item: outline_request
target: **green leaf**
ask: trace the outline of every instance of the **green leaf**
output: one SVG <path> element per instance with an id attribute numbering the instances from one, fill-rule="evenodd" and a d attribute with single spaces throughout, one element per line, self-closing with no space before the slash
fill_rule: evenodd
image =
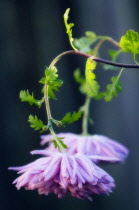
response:
<path id="1" fill-rule="evenodd" d="M 96 95 L 98 96 L 93 97 L 97 100 L 100 100 L 104 98 L 105 94 L 105 92 L 100 92 Z"/>
<path id="2" fill-rule="evenodd" d="M 22 102 L 27 102 L 31 105 L 35 105 L 41 107 L 41 105 L 44 100 L 42 99 L 43 100 L 39 100 L 35 99 L 33 93 L 31 95 L 28 90 L 21 90 L 19 94 L 19 96 Z"/>
<path id="3" fill-rule="evenodd" d="M 55 81 L 56 80 L 58 76 L 57 72 L 58 72 L 57 68 L 54 66 L 50 68 L 46 68 L 45 70 L 45 74 L 47 81 L 48 82 Z"/>
<path id="4" fill-rule="evenodd" d="M 120 41 L 120 45 L 122 49 L 122 51 L 128 53 L 132 53 L 134 58 L 134 61 L 136 61 L 136 55 L 139 54 L 139 34 L 136 32 L 132 30 L 128 30 L 125 35 L 121 37 Z"/>
<path id="5" fill-rule="evenodd" d="M 96 67 L 96 62 L 90 59 L 90 58 L 88 59 L 87 59 L 85 72 L 86 80 L 86 89 L 87 93 L 90 97 L 94 97 L 97 96 L 97 95 L 99 91 L 100 86 L 99 86 L 97 81 L 94 79 L 96 79 L 96 75 L 93 73 L 95 72 L 93 72 Z"/>
<path id="6" fill-rule="evenodd" d="M 48 94 L 49 98 L 54 99 L 56 99 L 54 91 L 59 91 L 59 89 L 58 88 L 62 86 L 63 82 L 61 79 L 58 79 L 58 75 L 57 73 L 58 71 L 56 67 L 55 66 L 51 68 L 46 67 L 45 72 L 45 77 L 42 78 L 39 82 L 43 84 L 47 84 L 49 86 L 48 89 Z"/>
<path id="7" fill-rule="evenodd" d="M 117 50 L 109 50 L 108 54 L 109 54 L 113 62 L 115 62 L 121 52 L 122 52 L 120 48 L 120 50 L 115 51 Z"/>
<path id="8" fill-rule="evenodd" d="M 35 116 L 29 115 L 28 123 L 29 121 L 30 123 L 30 127 L 31 127 L 35 130 L 40 130 L 40 132 L 46 131 L 48 128 L 48 126 L 45 126 L 43 122 L 39 119 L 38 118 L 35 114 Z"/>
<path id="9" fill-rule="evenodd" d="M 104 98 L 106 102 L 107 100 L 107 102 L 112 100 L 114 96 L 115 97 L 119 96 L 118 95 L 117 92 L 122 92 L 122 84 L 120 80 L 119 80 L 123 70 L 124 70 L 124 68 L 122 69 L 121 70 L 118 76 L 116 77 L 112 77 L 111 79 L 112 83 L 107 85 L 107 89 L 104 94 Z"/>
<path id="10" fill-rule="evenodd" d="M 118 67 L 114 66 L 107 64 L 101 64 L 103 65 L 103 69 L 106 70 L 116 70 L 117 72 L 117 68 Z"/>
<path id="11" fill-rule="evenodd" d="M 76 121 L 81 117 L 82 113 L 82 111 L 78 110 L 80 111 L 76 112 L 74 111 L 72 114 L 69 112 L 65 115 L 61 121 L 64 127 L 65 122 L 66 123 L 70 124 Z"/>
<path id="12" fill-rule="evenodd" d="M 53 139 L 51 140 L 54 144 L 55 149 L 56 148 L 59 148 L 60 150 L 61 147 L 67 149 L 68 148 L 67 145 L 65 145 L 63 141 L 60 139 L 64 139 L 64 136 L 63 138 L 61 137 L 57 137 L 57 140 Z"/>
<path id="13" fill-rule="evenodd" d="M 76 69 L 74 72 L 74 78 L 76 82 L 80 84 L 79 89 L 82 94 L 86 94 L 86 82 L 85 78 L 81 75 L 80 69 Z"/>
<path id="14" fill-rule="evenodd" d="M 95 33 L 90 31 L 86 31 L 88 32 L 85 32 L 85 36 L 82 37 L 78 39 L 76 39 L 78 38 L 74 39 L 74 44 L 77 48 L 78 50 L 83 52 L 85 53 L 89 53 L 92 49 L 91 50 L 91 46 L 96 40 L 97 42 L 97 37 Z"/>
<path id="15" fill-rule="evenodd" d="M 48 97 L 52 99 L 56 99 L 56 97 L 54 91 L 59 91 L 57 87 L 51 86 L 49 84 L 48 91 Z"/>
<path id="16" fill-rule="evenodd" d="M 74 74 L 74 78 L 76 82 L 80 84 L 84 84 L 85 82 L 85 78 L 82 76 L 81 75 L 80 69 L 78 67 L 76 70 L 75 68 Z"/>
<path id="17" fill-rule="evenodd" d="M 77 50 L 73 43 L 73 39 L 74 40 L 72 36 L 72 27 L 75 25 L 72 23 L 68 23 L 70 9 L 69 7 L 64 14 L 64 21 L 66 29 L 66 32 L 68 35 L 71 47 L 75 50 Z"/>

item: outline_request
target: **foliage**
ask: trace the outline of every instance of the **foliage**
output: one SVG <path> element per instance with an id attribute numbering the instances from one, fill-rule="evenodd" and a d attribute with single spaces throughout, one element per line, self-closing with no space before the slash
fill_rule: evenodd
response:
<path id="1" fill-rule="evenodd" d="M 93 71 L 95 70 L 96 66 L 96 62 L 92 60 L 89 58 L 86 63 L 85 75 L 86 79 L 86 88 L 87 94 L 91 97 L 93 97 L 97 95 L 99 91 L 100 86 L 99 86 L 97 81 L 95 80 L 96 78 L 96 76 Z"/>
<path id="2" fill-rule="evenodd" d="M 132 30 L 128 30 L 125 35 L 121 37 L 120 41 L 120 45 L 122 49 L 123 52 L 128 53 L 132 53 L 133 55 L 134 60 L 136 63 L 136 55 L 139 54 L 139 34 L 136 32 Z"/>
<path id="3" fill-rule="evenodd" d="M 47 130 L 48 128 L 48 126 L 45 126 L 43 122 L 39 119 L 38 118 L 35 114 L 35 116 L 29 115 L 28 123 L 29 121 L 30 123 L 30 127 L 31 127 L 35 130 L 40 130 L 40 132 L 43 132 Z"/>
<path id="4" fill-rule="evenodd" d="M 33 93 L 31 95 L 28 90 L 21 90 L 19 94 L 19 96 L 22 102 L 27 102 L 31 105 L 35 105 L 39 107 L 41 107 L 41 105 L 43 101 L 43 100 L 44 99 L 40 100 L 35 99 Z"/>
<path id="5" fill-rule="evenodd" d="M 67 147 L 62 140 L 63 138 L 57 137 L 52 127 L 52 123 L 59 127 L 61 126 L 65 126 L 65 124 L 70 124 L 78 120 L 83 116 L 84 123 L 86 126 L 86 123 L 90 117 L 88 113 L 89 105 L 91 97 L 92 98 L 97 100 L 102 99 L 108 102 L 114 99 L 113 98 L 118 96 L 118 93 L 122 92 L 122 84 L 120 80 L 124 68 L 122 68 L 117 76 L 111 76 L 111 83 L 106 85 L 106 90 L 100 91 L 100 86 L 98 83 L 95 70 L 97 66 L 98 61 L 103 63 L 102 68 L 106 70 L 112 70 L 119 71 L 118 67 L 112 66 L 119 56 L 121 52 L 132 53 L 135 62 L 137 65 L 136 57 L 139 52 L 139 34 L 132 30 L 128 30 L 125 35 L 122 36 L 119 43 L 114 40 L 110 37 L 97 35 L 91 31 L 86 31 L 83 37 L 73 39 L 72 30 L 74 23 L 68 23 L 70 9 L 68 8 L 64 15 L 64 21 L 70 44 L 73 49 L 71 52 L 74 54 L 82 55 L 86 57 L 92 56 L 87 59 L 85 67 L 85 73 L 83 76 L 80 71 L 78 67 L 74 73 L 75 80 L 79 85 L 79 89 L 82 94 L 86 95 L 86 99 L 88 99 L 79 111 L 71 113 L 71 112 L 66 113 L 62 120 L 59 120 L 52 118 L 50 109 L 49 98 L 56 100 L 55 91 L 59 91 L 59 88 L 63 85 L 63 81 L 59 78 L 58 71 L 55 65 L 58 61 L 63 55 L 70 54 L 69 51 L 63 53 L 56 57 L 52 62 L 49 67 L 45 67 L 44 76 L 40 79 L 39 83 L 43 84 L 42 94 L 44 94 L 42 98 L 38 101 L 34 96 L 34 94 L 29 92 L 29 90 L 21 90 L 19 96 L 22 102 L 27 102 L 31 105 L 35 105 L 40 108 L 43 102 L 45 102 L 46 110 L 47 112 L 48 122 L 46 126 L 37 116 L 30 115 L 28 120 L 32 128 L 41 132 L 49 130 L 53 137 L 51 141 L 53 142 L 55 148 L 62 149 L 66 149 Z M 105 60 L 100 58 L 99 52 L 102 46 L 106 41 L 107 41 L 116 46 L 117 49 L 109 49 L 108 54 L 112 60 L 108 62 Z M 86 121 L 85 116 L 87 119 Z"/>
<path id="6" fill-rule="evenodd" d="M 68 34 L 69 40 L 70 43 L 72 48 L 75 50 L 77 50 L 73 43 L 73 39 L 74 40 L 72 36 L 72 28 L 74 25 L 74 23 L 70 23 L 68 24 L 69 15 L 70 9 L 69 7 L 64 14 L 64 21 L 66 29 L 66 33 Z"/>
<path id="7" fill-rule="evenodd" d="M 58 75 L 57 73 L 58 71 L 56 67 L 54 66 L 52 67 L 46 67 L 45 72 L 45 77 L 41 78 L 40 82 L 39 80 L 40 83 L 48 85 L 48 94 L 49 98 L 54 99 L 56 99 L 54 91 L 59 91 L 59 87 L 61 87 L 63 83 L 63 81 L 59 79 L 58 80 Z"/>
<path id="8" fill-rule="evenodd" d="M 69 112 L 65 115 L 61 121 L 63 126 L 65 125 L 65 123 L 71 124 L 72 123 L 76 121 L 81 117 L 82 113 L 82 111 L 75 112 L 75 110 L 72 114 Z"/>
<path id="9" fill-rule="evenodd" d="M 56 141 L 55 139 L 50 140 L 54 143 L 54 147 L 57 148 L 61 147 L 65 149 L 69 148 L 66 146 L 68 145 L 65 145 L 63 141 L 60 139 L 64 139 L 65 138 L 57 137 Z M 59 146 L 60 143 L 61 146 Z"/>
<path id="10" fill-rule="evenodd" d="M 125 69 L 121 69 L 121 70 L 118 76 L 116 77 L 112 77 L 111 79 L 112 83 L 107 85 L 107 89 L 104 94 L 104 97 L 105 101 L 110 101 L 114 98 L 112 97 L 116 97 L 118 96 L 117 92 L 122 92 L 122 84 L 120 80 L 119 80 L 123 70 Z"/>

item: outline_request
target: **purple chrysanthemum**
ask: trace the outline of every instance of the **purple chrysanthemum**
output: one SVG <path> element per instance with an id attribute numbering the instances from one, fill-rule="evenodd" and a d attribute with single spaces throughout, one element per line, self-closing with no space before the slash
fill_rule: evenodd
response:
<path id="1" fill-rule="evenodd" d="M 59 198 L 63 197 L 67 194 L 71 194 L 72 196 L 81 199 L 89 198 L 87 199 L 92 200 L 91 195 L 94 194 L 107 194 L 111 192 L 111 189 L 115 186 L 113 178 L 107 173 L 102 169 L 96 165 L 91 161 L 91 158 L 96 158 L 94 157 L 79 154 L 73 155 L 69 155 L 66 153 L 58 153 L 60 152 L 54 153 L 49 151 L 43 150 L 37 150 L 30 153 L 33 154 L 40 154 L 46 156 L 41 158 L 27 165 L 19 167 L 10 167 L 9 170 L 14 170 L 21 174 L 13 183 L 16 184 L 17 189 L 24 187 L 28 190 L 32 190 L 37 189 L 39 194 L 43 194 L 47 195 L 51 193 L 57 194 Z"/>
<path id="2" fill-rule="evenodd" d="M 107 159 L 102 160 L 101 161 L 102 162 L 124 162 L 125 158 L 128 156 L 129 150 L 123 145 L 107 137 L 102 135 L 82 136 L 76 134 L 70 133 L 60 133 L 56 135 L 59 137 L 66 137 L 63 139 L 64 143 L 68 146 L 67 152 L 72 155 L 78 153 L 80 153 L 86 155 L 94 155 L 106 157 L 106 158 Z M 43 145 L 48 142 L 52 139 L 52 136 L 50 135 L 43 135 L 42 137 L 41 135 L 42 142 L 41 140 L 41 145 Z M 50 143 L 49 147 L 46 148 L 46 150 L 52 151 L 56 151 L 58 150 L 54 148 L 53 144 Z M 96 160 L 96 162 L 100 162 L 100 161 L 100 160 Z M 109 157 L 108 160 L 107 157 L 108 157 Z"/>

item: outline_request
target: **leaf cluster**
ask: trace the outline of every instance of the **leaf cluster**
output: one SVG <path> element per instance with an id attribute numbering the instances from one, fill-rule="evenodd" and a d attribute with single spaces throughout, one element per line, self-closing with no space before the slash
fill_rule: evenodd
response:
<path id="1" fill-rule="evenodd" d="M 124 69 L 121 69 L 121 70 L 117 76 L 111 78 L 111 83 L 107 85 L 106 90 L 102 92 L 99 92 L 99 88 L 100 88 L 97 81 L 96 80 L 96 76 L 93 71 L 92 67 L 90 67 L 90 64 L 89 64 L 86 69 L 86 79 L 85 81 L 85 77 L 81 76 L 80 70 L 78 69 L 76 69 L 74 73 L 74 77 L 76 81 L 76 82 L 80 84 L 79 89 L 81 93 L 89 95 L 89 96 L 94 98 L 97 100 L 103 99 L 107 102 L 111 101 L 113 98 L 118 96 L 118 92 L 122 92 L 122 83 L 120 80 L 120 78 Z M 95 62 L 94 64 L 93 63 L 95 69 Z"/>
<path id="2" fill-rule="evenodd" d="M 59 91 L 59 87 L 61 87 L 63 83 L 64 82 L 60 79 L 58 79 L 58 75 L 57 73 L 58 71 L 56 67 L 54 66 L 52 67 L 46 67 L 45 72 L 45 77 L 42 78 L 39 82 L 43 84 L 47 84 L 48 86 L 48 94 L 49 98 L 54 99 L 56 99 L 54 91 Z"/>
<path id="3" fill-rule="evenodd" d="M 76 37 L 74 40 L 74 44 L 78 50 L 84 52 L 84 53 L 88 53 L 92 51 L 91 46 L 92 44 L 98 40 L 97 36 L 94 32 L 90 31 L 86 31 L 88 32 L 85 32 L 85 36 L 82 37 L 78 39 Z"/>

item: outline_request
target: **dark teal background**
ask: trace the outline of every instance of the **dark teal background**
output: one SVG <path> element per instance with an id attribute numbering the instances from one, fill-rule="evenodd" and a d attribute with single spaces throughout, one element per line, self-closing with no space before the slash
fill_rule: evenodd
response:
<path id="1" fill-rule="evenodd" d="M 70 21 L 75 23 L 73 30 L 74 37 L 82 37 L 85 31 L 90 30 L 100 35 L 108 35 L 119 41 L 120 37 L 125 34 L 126 30 L 132 29 L 139 32 L 139 4 L 137 0 L 62 0 L 0 0 L 0 79 L 1 107 L 0 114 L 1 118 L 0 147 L 0 210 L 40 210 L 53 210 L 57 209 L 64 210 L 139 210 L 139 194 L 138 190 L 139 186 L 139 115 L 139 69 L 127 69 L 122 75 L 123 87 L 123 92 L 110 103 L 100 101 L 96 102 L 92 102 L 90 111 L 91 117 L 95 120 L 95 125 L 88 128 L 91 134 L 102 134 L 117 140 L 130 148 L 130 154 L 125 164 L 121 165 L 110 165 L 105 167 L 105 170 L 111 174 L 115 179 L 117 185 L 113 193 L 108 196 L 95 196 L 93 202 L 87 201 L 81 201 L 69 196 L 63 199 L 58 199 L 55 195 L 45 196 L 44 195 L 38 196 L 37 191 L 26 191 L 22 189 L 18 192 L 12 182 L 17 176 L 16 173 L 6 170 L 10 166 L 17 166 L 27 164 L 39 156 L 32 156 L 28 153 L 32 150 L 41 148 L 39 145 L 40 140 L 39 133 L 33 131 L 29 126 L 27 119 L 29 114 L 37 114 L 41 119 L 46 120 L 45 111 L 44 107 L 40 110 L 27 104 L 21 103 L 18 96 L 21 89 L 28 89 L 35 92 L 36 97 L 40 98 L 40 93 L 41 85 L 37 83 L 43 75 L 44 68 L 50 64 L 54 57 L 64 51 L 71 49 L 68 41 L 63 22 L 63 14 L 67 8 L 71 8 Z M 52 111 L 54 118 L 59 119 L 67 112 L 77 110 L 84 102 L 84 96 L 79 94 L 78 88 L 73 79 L 73 70 L 79 66 L 84 69 L 85 59 L 74 55 L 68 55 L 61 60 L 58 64 L 60 78 L 64 80 L 64 85 L 61 90 L 57 95 L 58 100 L 51 102 L 52 107 Z M 81 123 L 80 121 L 61 129 L 56 127 L 57 132 L 70 132 L 81 133 Z M 103 72 L 101 65 L 98 65 L 98 72 L 97 76 L 103 87 L 109 80 L 112 72 Z M 119 62 L 133 63 L 131 56 L 121 54 Z M 105 44 L 101 53 L 101 57 L 110 59 L 105 53 L 106 47 L 112 48 L 111 44 Z"/>

